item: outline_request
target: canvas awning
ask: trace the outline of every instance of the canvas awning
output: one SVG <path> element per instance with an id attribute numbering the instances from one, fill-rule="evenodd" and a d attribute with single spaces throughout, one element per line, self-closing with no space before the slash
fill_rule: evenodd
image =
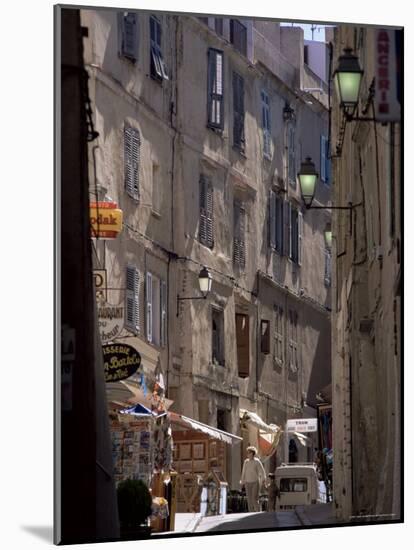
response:
<path id="1" fill-rule="evenodd" d="M 237 443 L 242 440 L 242 438 L 233 434 L 212 427 L 198 421 L 171 411 L 169 411 L 168 414 L 171 422 L 185 428 L 190 429 L 201 432 L 207 435 L 212 438 L 220 440 L 228 444 L 232 444 Z"/>
<path id="2" fill-rule="evenodd" d="M 268 424 L 263 421 L 258 414 L 241 408 L 240 411 L 240 417 L 242 421 L 252 424 L 260 430 L 265 433 L 276 434 L 281 430 L 280 427 L 274 424 Z"/>
<path id="3" fill-rule="evenodd" d="M 141 404 L 150 409 L 151 409 L 151 394 L 148 390 L 145 394 L 140 385 L 133 381 L 121 380 L 123 381 L 106 383 L 107 400 L 125 408 L 127 408 L 139 404 Z M 173 401 L 165 398 L 164 403 L 167 410 L 172 405 Z"/>

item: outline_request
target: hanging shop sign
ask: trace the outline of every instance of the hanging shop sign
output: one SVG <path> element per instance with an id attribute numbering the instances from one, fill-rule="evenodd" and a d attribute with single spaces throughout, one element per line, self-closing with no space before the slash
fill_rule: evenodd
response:
<path id="1" fill-rule="evenodd" d="M 98 319 L 98 327 L 100 334 L 102 343 L 107 343 L 115 339 L 122 331 L 124 323 L 124 306 L 113 306 L 103 302 L 97 307 Z"/>
<path id="2" fill-rule="evenodd" d="M 386 122 L 399 121 L 401 116 L 401 108 L 399 100 L 399 89 L 401 78 L 401 59 L 398 50 L 398 31 L 391 29 L 377 29 L 375 36 L 376 74 L 375 87 L 376 119 L 381 122 Z"/>
<path id="3" fill-rule="evenodd" d="M 126 379 L 136 373 L 140 366 L 141 362 L 141 357 L 137 350 L 131 346 L 126 344 L 109 344 L 102 346 L 104 359 L 105 382 L 114 382 Z"/>
<path id="4" fill-rule="evenodd" d="M 286 430 L 288 433 L 297 432 L 301 433 L 312 432 L 317 432 L 317 418 L 313 418 L 307 419 L 299 418 L 297 419 L 291 419 L 287 420 L 286 426 Z"/>
<path id="5" fill-rule="evenodd" d="M 123 215 L 123 211 L 118 208 L 117 203 L 100 201 L 101 202 L 94 202 L 90 203 L 90 212 L 91 234 L 93 238 L 110 239 L 115 239 L 122 230 Z"/>
<path id="6" fill-rule="evenodd" d="M 105 301 L 107 300 L 107 272 L 105 268 L 101 270 L 93 270 L 93 274 L 96 294 L 96 298 L 98 302 Z"/>

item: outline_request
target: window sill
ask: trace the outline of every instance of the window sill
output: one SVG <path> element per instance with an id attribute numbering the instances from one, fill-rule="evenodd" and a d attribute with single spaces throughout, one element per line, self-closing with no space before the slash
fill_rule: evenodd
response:
<path id="1" fill-rule="evenodd" d="M 224 136 L 223 135 L 224 130 L 223 128 L 217 127 L 213 125 L 207 124 L 207 128 L 223 139 Z"/>

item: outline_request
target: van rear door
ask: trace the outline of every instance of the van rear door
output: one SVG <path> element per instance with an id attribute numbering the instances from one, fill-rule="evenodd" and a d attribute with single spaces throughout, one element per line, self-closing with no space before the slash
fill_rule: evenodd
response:
<path id="1" fill-rule="evenodd" d="M 285 473 L 281 473 L 279 480 L 280 495 L 279 504 L 280 507 L 293 507 L 299 505 L 311 504 L 311 481 L 308 476 L 302 474 L 296 475 L 289 474 Z"/>

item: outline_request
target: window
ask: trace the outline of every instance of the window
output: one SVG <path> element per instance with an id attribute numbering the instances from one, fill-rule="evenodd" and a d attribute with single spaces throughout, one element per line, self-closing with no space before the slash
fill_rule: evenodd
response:
<path id="1" fill-rule="evenodd" d="M 289 342 L 289 367 L 292 373 L 296 373 L 299 367 L 298 358 L 298 317 L 297 312 L 293 310 L 289 310 L 289 332 L 288 336 Z"/>
<path id="2" fill-rule="evenodd" d="M 307 478 L 281 478 L 280 483 L 280 492 L 307 492 Z"/>
<path id="3" fill-rule="evenodd" d="M 278 305 L 274 305 L 274 342 L 273 357 L 274 361 L 278 366 L 282 366 L 284 361 L 284 328 L 283 309 Z"/>
<path id="4" fill-rule="evenodd" d="M 248 377 L 250 373 L 250 348 L 249 319 L 248 315 L 242 314 L 236 314 L 236 338 L 237 350 L 238 372 L 238 376 L 244 378 Z"/>
<path id="5" fill-rule="evenodd" d="M 227 411 L 224 409 L 217 408 L 217 427 L 219 430 L 226 431 L 227 429 Z"/>
<path id="6" fill-rule="evenodd" d="M 163 79 L 168 80 L 168 77 L 166 67 L 163 58 L 161 46 L 162 42 L 161 41 L 162 32 L 161 25 L 160 21 L 154 16 L 150 16 L 150 36 L 151 44 L 150 53 L 151 51 L 150 67 L 151 77 L 158 80 L 162 81 Z"/>
<path id="7" fill-rule="evenodd" d="M 271 133 L 270 110 L 269 96 L 263 89 L 261 92 L 262 114 L 263 141 L 263 153 L 266 158 L 270 159 L 271 155 Z"/>
<path id="8" fill-rule="evenodd" d="M 130 12 L 124 12 L 122 13 L 118 13 L 119 45 L 119 54 L 124 57 L 133 62 L 137 61 L 138 53 L 138 18 L 137 14 Z"/>
<path id="9" fill-rule="evenodd" d="M 199 188 L 200 192 L 200 202 L 199 237 L 199 241 L 206 246 L 213 249 L 214 243 L 214 227 L 213 204 L 213 187 L 210 178 L 202 174 L 200 176 Z"/>
<path id="10" fill-rule="evenodd" d="M 325 266 L 324 283 L 326 287 L 330 287 L 331 285 L 331 250 L 327 249 L 324 250 L 325 256 Z"/>
<path id="11" fill-rule="evenodd" d="M 160 170 L 160 166 L 153 162 L 152 167 L 152 211 L 159 214 L 161 209 L 161 191 Z"/>
<path id="12" fill-rule="evenodd" d="M 146 277 L 146 333 L 148 342 L 158 346 L 165 346 L 167 337 L 166 333 L 167 321 L 167 296 L 166 283 L 151 272 L 147 272 Z"/>
<path id="13" fill-rule="evenodd" d="M 215 18 L 215 29 L 216 33 L 220 36 L 224 36 L 223 19 L 221 18 Z"/>
<path id="14" fill-rule="evenodd" d="M 124 178 L 125 188 L 128 194 L 133 198 L 137 200 L 139 199 L 139 176 L 140 154 L 140 149 L 141 143 L 139 131 L 130 127 L 125 127 L 124 132 Z"/>
<path id="15" fill-rule="evenodd" d="M 126 314 L 125 325 L 128 329 L 136 333 L 140 332 L 139 305 L 139 273 L 135 266 L 128 265 L 126 269 L 126 282 L 125 286 L 126 290 L 126 297 L 125 310 Z"/>
<path id="16" fill-rule="evenodd" d="M 270 191 L 269 220 L 270 225 L 269 229 L 270 243 L 271 248 L 275 250 L 281 255 L 283 254 L 284 250 L 283 240 L 284 240 L 284 200 L 272 190 Z"/>
<path id="17" fill-rule="evenodd" d="M 245 147 L 244 122 L 244 79 L 237 73 L 233 72 L 233 145 L 238 149 L 243 152 Z"/>
<path id="18" fill-rule="evenodd" d="M 290 239 L 289 250 L 289 256 L 292 261 L 300 266 L 302 262 L 302 243 L 303 221 L 303 216 L 301 212 L 296 208 L 292 205 L 290 205 L 289 212 Z"/>
<path id="19" fill-rule="evenodd" d="M 224 316 L 223 311 L 215 308 L 212 308 L 212 360 L 213 364 L 224 366 L 225 363 L 224 358 Z"/>
<path id="20" fill-rule="evenodd" d="M 331 167 L 330 169 L 329 146 L 329 142 L 326 136 L 321 135 L 320 140 L 320 165 L 321 179 L 324 183 L 329 184 L 330 182 L 330 173 Z"/>
<path id="21" fill-rule="evenodd" d="M 261 320 L 260 331 L 261 340 L 260 343 L 260 347 L 261 353 L 265 354 L 269 354 L 270 352 L 270 324 L 269 320 Z"/>
<path id="22" fill-rule="evenodd" d="M 224 106 L 223 97 L 223 52 L 215 49 L 209 49 L 208 52 L 208 126 L 214 128 L 223 129 L 224 123 L 223 110 Z"/>
<path id="23" fill-rule="evenodd" d="M 246 267 L 245 266 L 245 210 L 242 202 L 235 200 L 233 209 L 234 213 L 234 228 L 233 251 L 233 258 L 234 264 L 242 268 Z"/>
<path id="24" fill-rule="evenodd" d="M 245 26 L 235 19 L 230 19 L 230 41 L 237 50 L 242 54 L 246 56 L 247 54 L 247 30 Z"/>
<path id="25" fill-rule="evenodd" d="M 293 123 L 289 123 L 287 132 L 287 136 L 288 144 L 287 142 L 288 152 L 288 179 L 292 187 L 296 188 L 296 165 L 295 142 L 295 128 Z"/>

